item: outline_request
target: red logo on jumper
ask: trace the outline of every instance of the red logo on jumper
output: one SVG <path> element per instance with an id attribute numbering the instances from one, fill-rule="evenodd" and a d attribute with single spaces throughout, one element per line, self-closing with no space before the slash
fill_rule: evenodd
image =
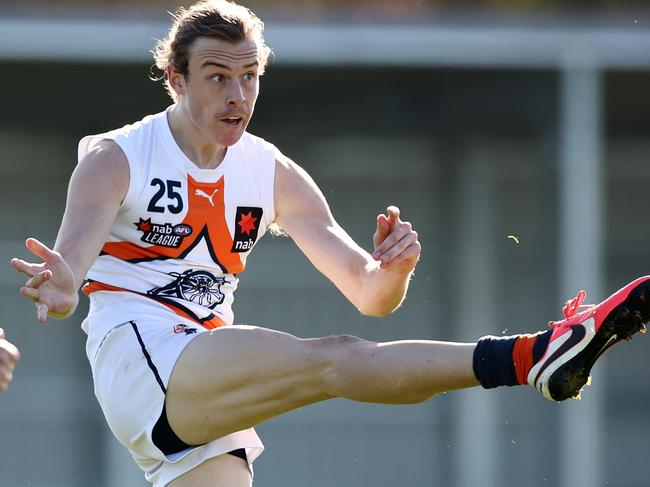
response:
<path id="1" fill-rule="evenodd" d="M 263 213 L 263 209 L 259 207 L 237 207 L 235 218 L 236 225 L 231 252 L 236 253 L 241 253 L 250 251 L 257 238 L 260 224 Z"/>

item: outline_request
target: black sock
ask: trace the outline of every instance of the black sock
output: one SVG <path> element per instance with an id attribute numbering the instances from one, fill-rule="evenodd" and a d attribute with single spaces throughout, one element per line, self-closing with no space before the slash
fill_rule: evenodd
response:
<path id="1" fill-rule="evenodd" d="M 510 386 L 519 385 L 517 379 L 514 365 L 512 357 L 512 351 L 518 336 L 497 337 L 495 336 L 485 336 L 480 339 L 476 346 L 473 357 L 473 370 L 482 387 L 488 389 L 500 386 Z"/>

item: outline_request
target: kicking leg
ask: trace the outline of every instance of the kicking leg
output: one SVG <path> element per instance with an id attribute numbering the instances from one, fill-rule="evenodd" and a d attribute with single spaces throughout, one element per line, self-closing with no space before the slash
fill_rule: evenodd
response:
<path id="1" fill-rule="evenodd" d="M 417 403 L 443 391 L 478 385 L 472 366 L 474 345 L 427 341 L 404 341 L 377 343 L 349 336 L 337 336 L 313 339 L 301 339 L 285 333 L 251 326 L 234 326 L 219 329 L 196 337 L 185 349 L 176 363 L 167 389 L 166 408 L 170 425 L 179 438 L 189 444 L 200 444 L 255 425 L 280 414 L 312 403 L 335 397 L 343 397 L 359 401 L 385 403 Z"/>
<path id="2" fill-rule="evenodd" d="M 551 329 L 536 335 L 522 335 L 510 337 L 484 337 L 477 345 L 415 340 L 378 343 L 347 336 L 338 336 L 314 339 L 300 339 L 286 333 L 255 327 L 228 327 L 198 336 L 186 347 L 176 364 L 169 382 L 166 401 L 168 419 L 173 431 L 187 444 L 200 444 L 258 424 L 270 418 L 299 407 L 334 397 L 342 397 L 365 402 L 388 403 L 418 403 L 437 393 L 482 384 L 485 388 L 529 383 L 540 390 L 550 400 L 563 400 L 576 395 L 587 381 L 591 368 L 599 357 L 615 343 L 645 329 L 643 324 L 650 319 L 650 275 L 629 284 L 598 305 L 578 313 L 582 302 L 580 297 L 565 306 L 565 320 L 553 323 Z"/>

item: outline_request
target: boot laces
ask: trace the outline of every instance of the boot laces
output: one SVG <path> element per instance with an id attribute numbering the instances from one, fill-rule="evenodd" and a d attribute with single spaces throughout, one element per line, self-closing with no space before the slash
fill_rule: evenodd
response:
<path id="1" fill-rule="evenodd" d="M 586 292 L 582 289 L 575 297 L 571 299 L 566 301 L 563 308 L 563 312 L 565 319 L 569 319 L 577 314 L 579 310 L 591 308 L 595 305 L 589 304 L 585 305 L 583 303 L 586 297 Z M 552 327 L 554 327 L 561 323 L 561 321 L 552 322 L 548 323 Z"/>

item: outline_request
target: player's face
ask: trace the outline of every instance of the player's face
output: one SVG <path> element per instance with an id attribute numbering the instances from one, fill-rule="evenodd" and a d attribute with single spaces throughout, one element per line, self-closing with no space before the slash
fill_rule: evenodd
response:
<path id="1" fill-rule="evenodd" d="M 218 145 L 231 146 L 239 140 L 246 128 L 251 118 L 259 91 L 259 57 L 258 46 L 254 39 L 247 39 L 237 43 L 232 43 L 214 38 L 199 38 L 191 45 L 188 66 L 188 73 L 185 77 L 179 94 L 192 123 L 202 134 L 212 138 Z"/>

